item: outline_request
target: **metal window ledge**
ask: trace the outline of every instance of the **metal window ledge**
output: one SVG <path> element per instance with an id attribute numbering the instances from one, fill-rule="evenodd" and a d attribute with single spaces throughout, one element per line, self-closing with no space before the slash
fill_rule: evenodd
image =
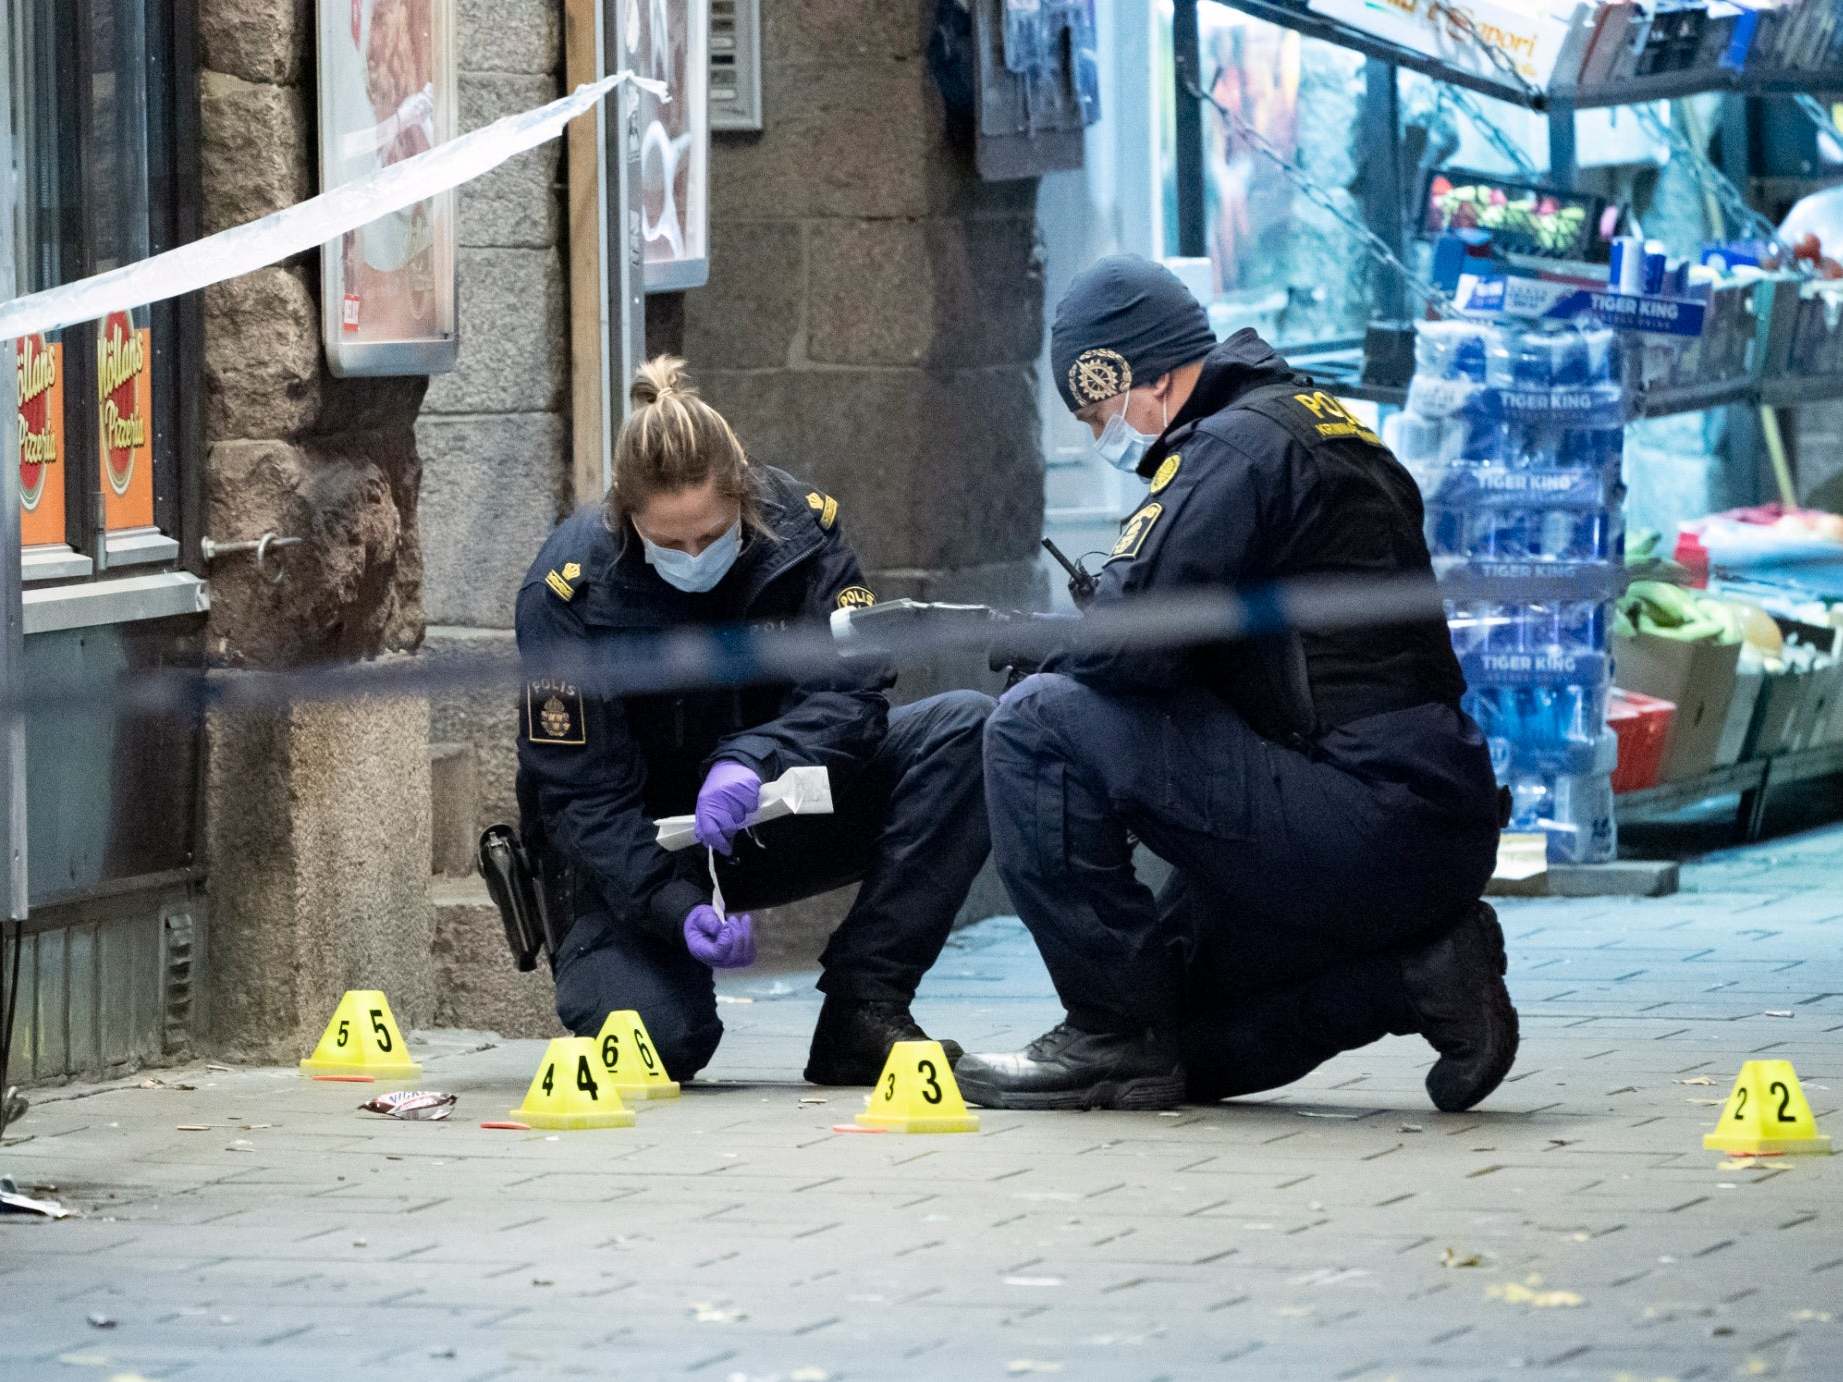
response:
<path id="1" fill-rule="evenodd" d="M 107 562 L 110 567 L 173 562 L 179 557 L 179 546 L 176 540 L 154 529 L 112 533 L 106 539 Z"/>
<path id="2" fill-rule="evenodd" d="M 89 577 L 93 564 L 90 557 L 63 546 L 46 548 L 27 548 L 21 556 L 21 581 L 28 583 Z"/>
<path id="3" fill-rule="evenodd" d="M 107 579 L 84 585 L 25 591 L 23 598 L 24 632 L 28 635 L 205 613 L 210 609 L 208 585 L 188 572 L 177 571 L 117 579 Z"/>

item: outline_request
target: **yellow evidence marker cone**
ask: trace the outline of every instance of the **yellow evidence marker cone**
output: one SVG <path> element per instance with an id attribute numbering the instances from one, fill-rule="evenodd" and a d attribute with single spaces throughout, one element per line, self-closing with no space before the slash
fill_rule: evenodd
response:
<path id="1" fill-rule="evenodd" d="M 299 1062 L 299 1069 L 306 1075 L 365 1077 L 391 1081 L 420 1078 L 422 1067 L 410 1057 L 409 1050 L 382 990 L 353 990 L 343 995 L 311 1056 Z"/>
<path id="2" fill-rule="evenodd" d="M 923 1133 L 978 1132 L 979 1116 L 969 1113 L 939 1042 L 929 1040 L 895 1042 L 865 1110 L 854 1117 L 857 1125 L 896 1132 Z"/>
<path id="3" fill-rule="evenodd" d="M 552 1039 L 521 1105 L 510 1112 L 510 1117 L 534 1128 L 549 1130 L 579 1130 L 633 1126 L 635 1113 L 625 1107 L 617 1090 L 606 1082 L 596 1041 L 589 1038 L 573 1037 Z"/>
<path id="4" fill-rule="evenodd" d="M 1704 1148 L 1736 1155 L 1771 1155 L 1791 1153 L 1830 1153 L 1831 1139 L 1817 1131 L 1815 1119 L 1790 1061 L 1783 1060 L 1749 1060 L 1743 1064 L 1716 1129 L 1703 1137 Z"/>
<path id="5" fill-rule="evenodd" d="M 680 1093 L 680 1085 L 671 1079 L 651 1040 L 644 1023 L 636 1010 L 621 1010 L 609 1014 L 596 1038 L 602 1069 L 608 1083 L 625 1099 L 640 1100 L 677 1098 Z"/>

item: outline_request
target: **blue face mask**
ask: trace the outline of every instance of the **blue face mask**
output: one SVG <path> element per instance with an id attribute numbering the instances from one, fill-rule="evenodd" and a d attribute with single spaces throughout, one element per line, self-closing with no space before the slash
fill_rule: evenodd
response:
<path id="1" fill-rule="evenodd" d="M 1121 410 L 1108 418 L 1101 434 L 1094 444 L 1094 452 L 1110 466 L 1124 473 L 1133 474 L 1141 461 L 1158 437 L 1138 431 L 1126 419 L 1126 404 L 1123 400 Z"/>
<path id="2" fill-rule="evenodd" d="M 737 560 L 741 550 L 741 517 L 724 534 L 696 555 L 658 546 L 639 533 L 645 560 L 667 584 L 687 593 L 706 593 L 718 585 Z"/>

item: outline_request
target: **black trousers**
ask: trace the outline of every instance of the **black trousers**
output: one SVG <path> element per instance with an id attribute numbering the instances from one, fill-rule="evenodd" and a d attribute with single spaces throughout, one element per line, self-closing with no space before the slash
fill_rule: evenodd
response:
<path id="1" fill-rule="evenodd" d="M 1495 788 L 1483 743 L 1468 719 L 1450 707 L 1428 706 L 1372 718 L 1327 737 L 1330 745 L 1307 754 L 1262 739 L 1222 700 L 1199 688 L 1158 695 L 1113 695 L 1051 673 L 1021 683 L 987 722 L 985 765 L 995 855 L 1012 900 L 1035 939 L 1072 1022 L 1091 1031 L 1160 1031 L 1181 1044 L 1195 1097 L 1216 1098 L 1288 1084 L 1335 1054 L 1415 1026 L 1395 956 L 1437 933 L 1481 895 L 1496 853 Z M 1157 898 L 1135 875 L 1129 831 L 1177 871 Z"/>
<path id="2" fill-rule="evenodd" d="M 733 911 L 778 906 L 861 881 L 858 897 L 822 954 L 821 991 L 842 997 L 907 1002 L 938 956 L 990 846 L 980 766 L 981 734 L 994 702 L 980 693 L 957 690 L 892 710 L 887 735 L 868 763 L 847 781 L 834 783 L 834 814 L 780 819 L 736 838 L 732 857 L 717 860 L 726 906 Z M 604 911 L 579 914 L 554 964 L 559 1018 L 578 1035 L 595 1035 L 609 1011 L 639 1010 L 673 1078 L 689 1078 L 709 1062 L 722 1037 L 711 970 L 689 954 L 680 937 L 661 939 L 617 925 Z"/>

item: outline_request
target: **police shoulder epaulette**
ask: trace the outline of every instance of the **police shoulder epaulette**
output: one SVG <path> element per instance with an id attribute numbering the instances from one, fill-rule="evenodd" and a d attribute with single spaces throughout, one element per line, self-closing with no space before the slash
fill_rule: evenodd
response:
<path id="1" fill-rule="evenodd" d="M 835 524 L 838 512 L 838 503 L 835 498 L 817 491 L 810 491 L 805 496 L 808 507 L 814 512 L 816 520 L 822 529 L 830 531 Z"/>
<path id="2" fill-rule="evenodd" d="M 551 569 L 545 577 L 545 583 L 558 598 L 566 602 L 572 600 L 576 592 L 574 583 L 580 578 L 582 571 L 580 564 L 572 561 L 564 564 L 560 569 Z"/>

